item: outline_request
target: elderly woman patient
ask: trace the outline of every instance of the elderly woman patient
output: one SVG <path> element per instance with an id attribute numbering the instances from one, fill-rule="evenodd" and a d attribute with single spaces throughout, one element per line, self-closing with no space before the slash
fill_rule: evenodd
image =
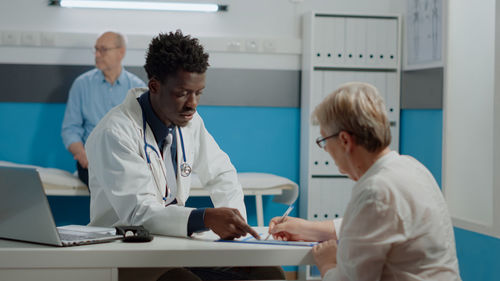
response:
<path id="1" fill-rule="evenodd" d="M 429 171 L 420 163 L 412 157 L 400 155 L 388 148 L 391 138 L 389 124 L 384 104 L 376 88 L 371 85 L 363 83 L 349 83 L 342 86 L 324 99 L 316 108 L 313 114 L 314 122 L 319 123 L 321 135 L 316 141 L 319 146 L 329 153 L 342 173 L 347 175 L 356 182 L 346 209 L 344 218 L 337 221 L 309 221 L 288 216 L 284 221 L 274 217 L 270 223 L 270 232 L 275 239 L 291 240 L 324 241 L 313 248 L 314 258 L 324 280 L 354 280 L 358 281 L 371 280 L 460 280 L 453 230 L 447 207 L 437 183 Z"/>

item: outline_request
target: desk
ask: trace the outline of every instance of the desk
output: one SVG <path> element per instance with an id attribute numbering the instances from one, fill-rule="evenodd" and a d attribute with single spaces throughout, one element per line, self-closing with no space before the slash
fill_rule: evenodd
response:
<path id="1" fill-rule="evenodd" d="M 216 242 L 170 237 L 156 236 L 152 242 L 146 243 L 125 243 L 118 241 L 109 243 L 61 248 L 27 243 L 4 240 L 0 239 L 0 276 L 2 281 L 27 280 L 91 280 L 102 281 L 107 280 L 114 281 L 118 280 L 118 268 L 163 267 L 188 267 L 197 266 L 206 267 L 229 266 L 265 266 L 288 265 L 306 265 L 314 263 L 310 247 L 231 243 Z"/>

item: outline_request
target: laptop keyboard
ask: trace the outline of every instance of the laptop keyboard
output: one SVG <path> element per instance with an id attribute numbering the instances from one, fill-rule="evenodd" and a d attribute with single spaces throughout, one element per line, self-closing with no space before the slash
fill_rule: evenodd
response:
<path id="1" fill-rule="evenodd" d="M 122 238 L 122 236 L 118 235 L 99 233 L 86 232 L 81 234 L 73 232 L 68 232 L 64 230 L 59 229 L 59 234 L 61 241 L 65 246 L 78 245 L 91 244 L 108 242 L 114 240 Z"/>
<path id="2" fill-rule="evenodd" d="M 61 231 L 59 233 L 61 240 L 73 241 L 80 240 L 86 240 L 100 238 L 104 237 L 108 237 L 109 235 L 104 234 L 90 233 L 86 233 L 82 235 L 66 233 L 65 233 Z"/>

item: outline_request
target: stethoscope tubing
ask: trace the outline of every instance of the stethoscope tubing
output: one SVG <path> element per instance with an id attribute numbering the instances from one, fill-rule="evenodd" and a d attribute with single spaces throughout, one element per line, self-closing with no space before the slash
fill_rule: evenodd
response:
<path id="1" fill-rule="evenodd" d="M 159 158 L 161 156 L 160 155 L 154 146 L 150 145 L 146 140 L 146 120 L 144 111 L 141 108 L 143 120 L 143 129 L 144 149 L 145 153 L 147 162 L 150 166 L 151 160 L 147 152 L 147 148 L 149 147 L 150 148 L 156 153 Z M 189 168 L 189 172 L 187 172 L 181 171 L 181 175 L 185 177 L 189 176 L 191 172 L 190 169 L 191 169 L 189 165 L 187 163 L 184 144 L 183 138 L 182 131 L 180 127 L 178 127 L 179 136 L 180 136 L 182 152 L 183 156 L 183 163 L 181 163 L 181 167 L 186 166 Z"/>

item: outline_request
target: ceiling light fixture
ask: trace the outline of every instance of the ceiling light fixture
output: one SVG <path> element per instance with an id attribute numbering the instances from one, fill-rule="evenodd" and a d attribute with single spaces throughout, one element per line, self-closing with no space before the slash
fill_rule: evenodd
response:
<path id="1" fill-rule="evenodd" d="M 164 11 L 177 11 L 200 12 L 212 12 L 227 11 L 228 6 L 224 5 L 200 3 L 190 3 L 168 2 L 154 2 L 132 1 L 92 0 L 50 0 L 48 5 L 72 8 L 90 8 L 113 9 L 149 10 Z"/>

